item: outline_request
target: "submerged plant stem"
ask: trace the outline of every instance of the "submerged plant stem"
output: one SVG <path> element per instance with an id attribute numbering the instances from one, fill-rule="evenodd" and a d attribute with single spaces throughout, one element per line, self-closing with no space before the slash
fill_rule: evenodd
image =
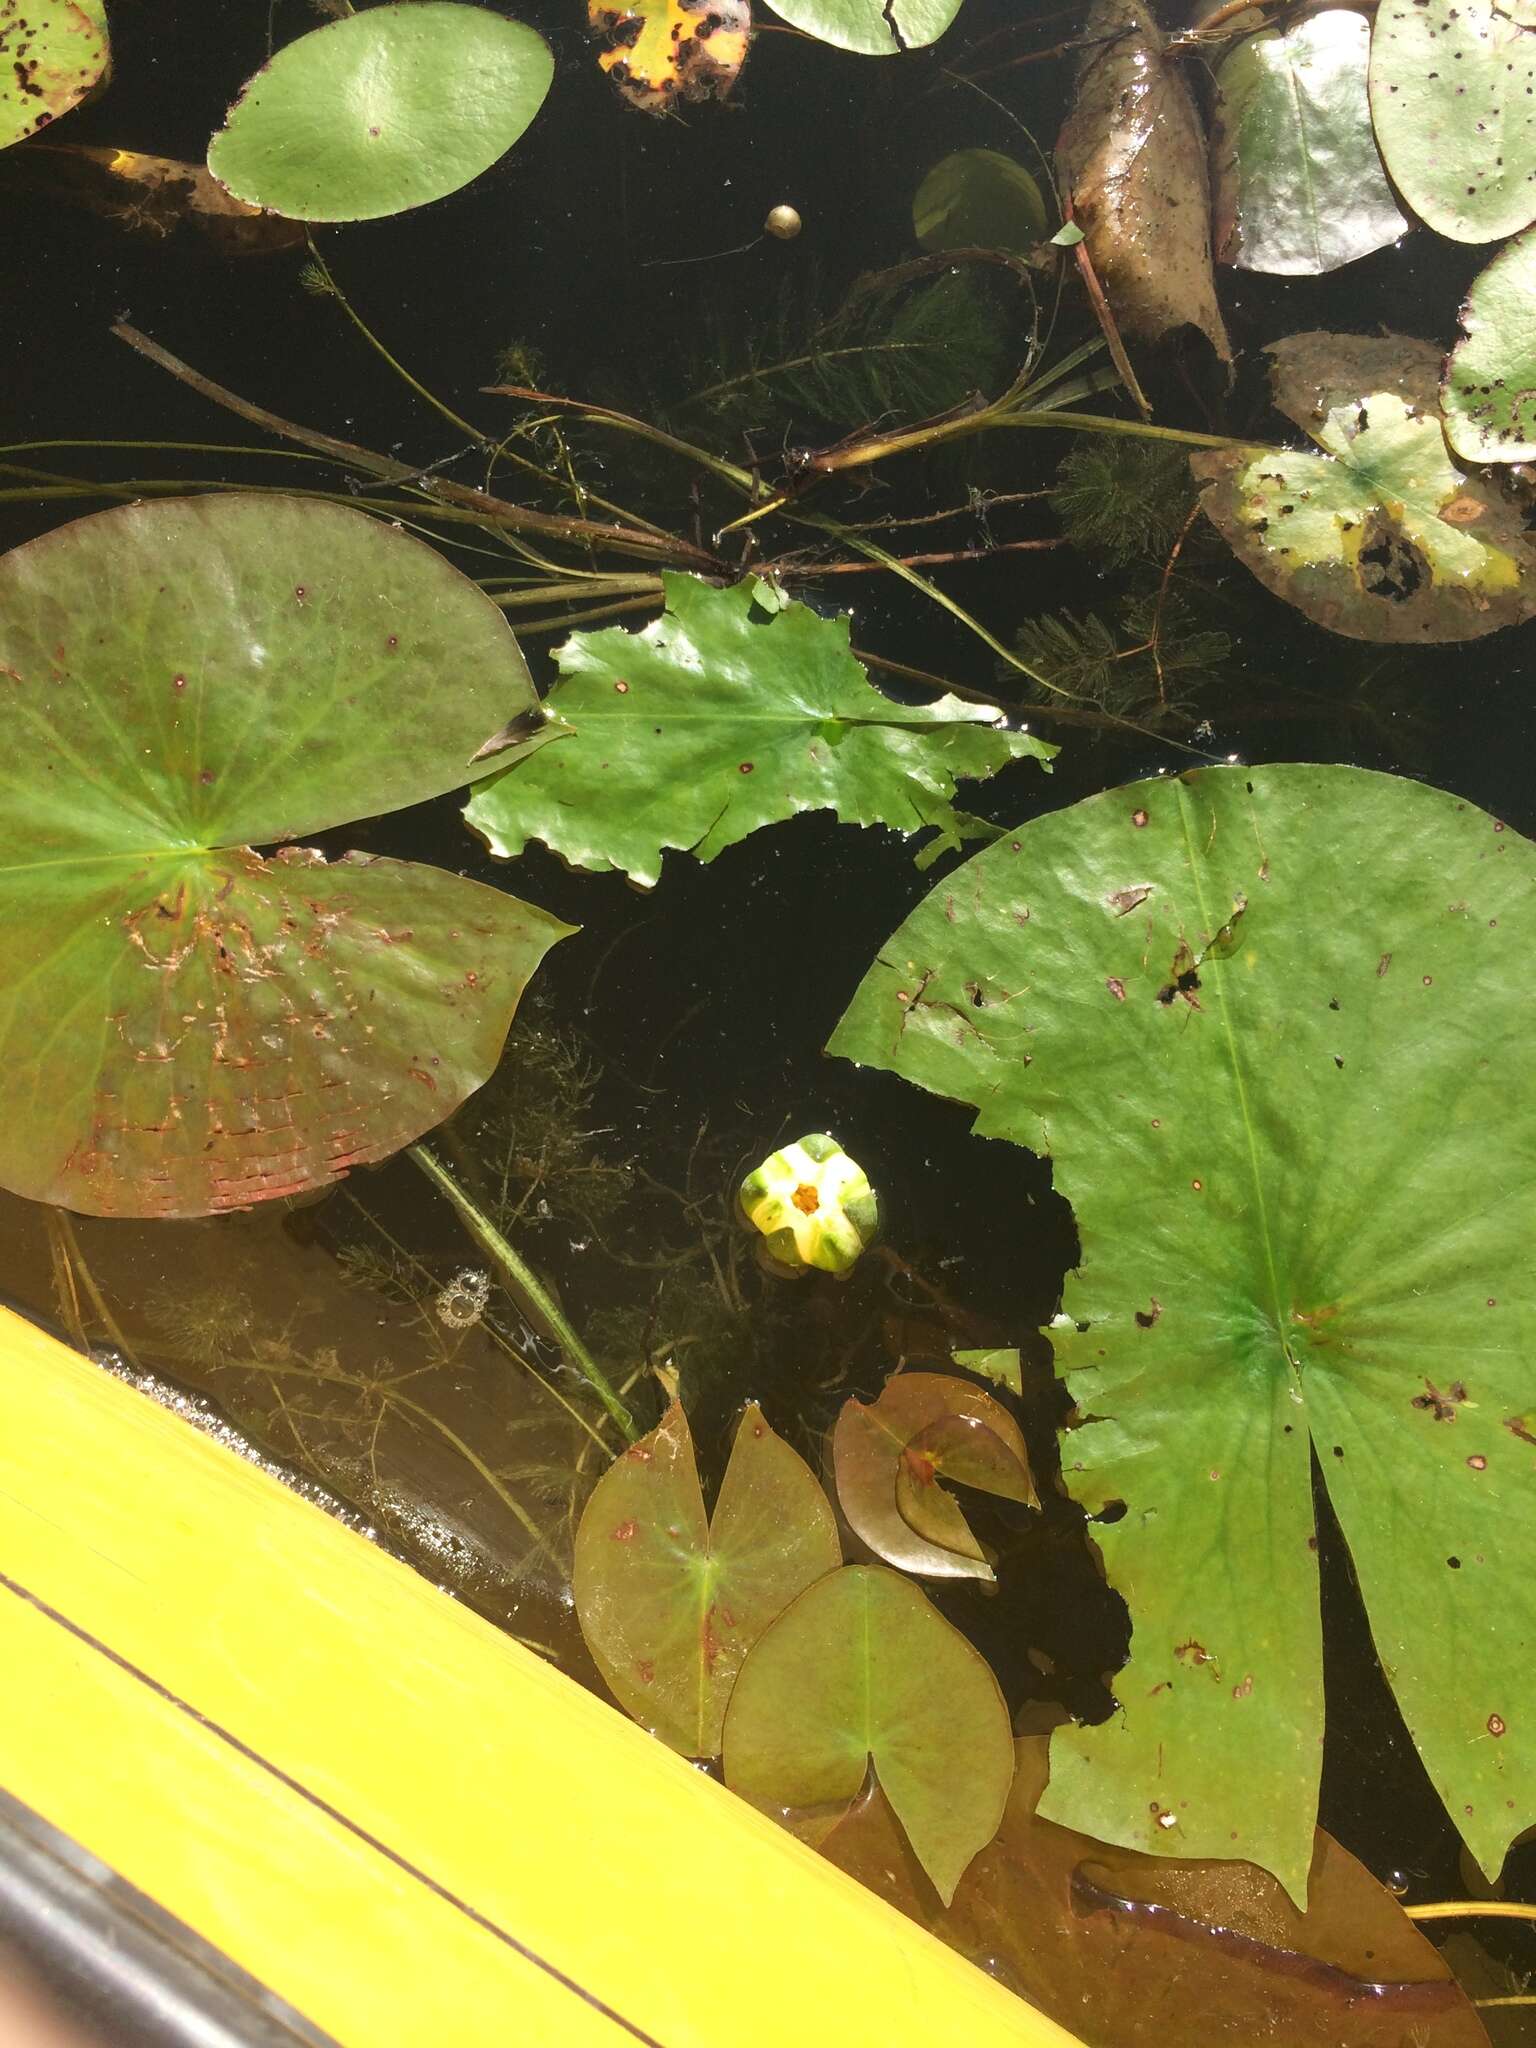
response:
<path id="1" fill-rule="evenodd" d="M 1403 1907 L 1406 1916 L 1414 1921 L 1478 1917 L 1515 1919 L 1536 1923 L 1536 1905 L 1502 1901 L 1453 1900 L 1433 1902 Z"/>
<path id="2" fill-rule="evenodd" d="M 543 1283 L 435 1154 L 418 1142 L 406 1147 L 407 1154 L 428 1179 L 446 1196 L 483 1250 L 501 1270 L 515 1294 L 554 1334 L 572 1363 L 582 1372 L 630 1443 L 639 1435 L 633 1417 Z"/>

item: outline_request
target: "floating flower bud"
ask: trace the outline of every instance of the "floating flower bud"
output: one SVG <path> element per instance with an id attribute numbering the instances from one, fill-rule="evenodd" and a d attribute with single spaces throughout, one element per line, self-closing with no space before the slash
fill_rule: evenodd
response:
<path id="1" fill-rule="evenodd" d="M 795 1277 L 812 1267 L 845 1278 L 878 1232 L 878 1204 L 865 1173 L 828 1134 L 812 1134 L 775 1152 L 741 1183 L 738 1200 L 743 1217 L 763 1235 L 760 1249 L 772 1271 Z"/>

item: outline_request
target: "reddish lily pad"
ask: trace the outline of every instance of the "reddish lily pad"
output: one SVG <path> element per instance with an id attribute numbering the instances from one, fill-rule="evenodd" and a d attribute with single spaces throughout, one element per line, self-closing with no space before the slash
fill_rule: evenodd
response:
<path id="1" fill-rule="evenodd" d="M 683 1755 L 705 1758 L 719 1753 L 723 1716 L 743 1660 L 764 1630 L 806 1587 L 837 1568 L 841 1557 L 833 1515 L 809 1467 L 750 1403 L 740 1425 L 712 1520 L 707 1518 L 686 1417 L 675 1401 L 658 1427 L 621 1456 L 598 1483 L 583 1514 L 576 1545 L 572 1590 L 587 1645 L 616 1698 L 635 1719 Z"/>
<path id="2" fill-rule="evenodd" d="M 514 898 L 431 867 L 354 855 L 332 863 L 292 846 L 268 860 L 252 851 L 441 794 L 465 781 L 477 744 L 535 698 L 519 650 L 498 609 L 437 553 L 396 529 L 325 502 L 233 495 L 129 505 L 78 520 L 0 558 L 0 665 L 10 739 L 0 766 L 0 1185 L 91 1214 L 193 1216 L 309 1189 L 394 1151 L 440 1121 L 493 1071 L 522 988 L 565 925 Z"/>
<path id="3" fill-rule="evenodd" d="M 941 1897 L 948 1901 L 972 1857 L 992 1838 L 1002 1818 L 1014 1765 L 1007 1709 L 986 1662 L 912 1583 L 879 1566 L 851 1566 L 821 1579 L 787 1608 L 759 1641 L 740 1672 L 725 1720 L 723 1758 L 727 1784 L 767 1811 L 849 1805 L 862 1791 L 871 1762 L 918 1858 Z"/>
<path id="4" fill-rule="evenodd" d="M 949 1375 L 909 1371 L 890 1380 L 875 1403 L 867 1405 L 852 1397 L 843 1405 L 834 1434 L 834 1462 L 839 1502 L 853 1529 L 874 1552 L 889 1563 L 924 1576 L 993 1579 L 993 1573 L 957 1502 L 938 1483 L 944 1478 L 1037 1507 L 1023 1436 L 1007 1411 L 981 1388 Z"/>
<path id="5" fill-rule="evenodd" d="M 1263 2043 L 1272 2048 L 1486 2048 L 1487 2036 L 1469 1999 L 1390 1893 L 1326 1832 L 1316 1831 L 1306 1912 L 1297 1909 L 1270 1875 L 1247 1862 L 1181 1861 L 1110 1851 L 1090 1837 L 1039 1818 L 1034 1810 L 1046 1783 L 1046 1738 L 1034 1735 L 1018 1741 L 1016 1774 L 1000 1831 L 969 1867 L 947 1909 L 939 1905 L 879 1788 L 871 1788 L 821 1845 L 829 1859 L 1080 2037 L 1103 2048 L 1208 2048 L 1212 2042 Z"/>

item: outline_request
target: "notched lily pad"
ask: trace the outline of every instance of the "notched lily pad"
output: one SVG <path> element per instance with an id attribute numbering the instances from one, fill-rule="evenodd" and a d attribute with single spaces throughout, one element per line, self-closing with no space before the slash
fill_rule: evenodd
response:
<path id="1" fill-rule="evenodd" d="M 892 1378 L 872 1405 L 851 1397 L 840 1412 L 832 1444 L 839 1503 L 853 1530 L 886 1562 L 924 1576 L 993 1579 L 994 1574 L 959 1505 L 940 1482 L 960 1483 L 1033 1507 L 1038 1505 L 1022 1435 L 1007 1409 L 974 1384 L 943 1373 L 905 1372 Z"/>
<path id="2" fill-rule="evenodd" d="M 1057 143 L 1058 174 L 1120 329 L 1125 335 L 1153 340 L 1186 324 L 1200 328 L 1225 363 L 1232 355 L 1215 290 L 1210 240 L 1207 154 L 1204 133 L 1186 81 L 1166 55 L 1166 40 L 1143 0 L 1095 0 L 1080 38 L 1085 49 L 1074 103 Z"/>
<path id="3" fill-rule="evenodd" d="M 571 735 L 478 784 L 464 816 L 497 856 L 511 857 L 540 838 L 571 864 L 590 870 L 623 869 L 642 887 L 658 881 L 664 849 L 677 848 L 707 862 L 755 830 L 807 810 L 830 808 L 846 823 L 885 823 L 907 832 L 947 821 L 957 778 L 989 776 L 1014 758 L 1048 759 L 1055 749 L 1000 724 L 997 712 L 948 696 L 928 704 L 902 705 L 874 688 L 850 649 L 848 616 L 826 619 L 799 601 L 765 610 L 755 577 L 722 591 L 693 576 L 666 574 L 666 614 L 637 634 L 615 627 L 573 634 L 555 653 L 561 677 L 546 700 L 546 716 L 561 721 Z"/>
<path id="4" fill-rule="evenodd" d="M 769 1427 L 756 1403 L 749 1404 L 740 1424 L 712 1519 L 707 1519 L 686 1416 L 674 1402 L 660 1425 L 619 1457 L 598 1483 L 584 1511 L 575 1546 L 573 1593 L 585 1640 L 616 1698 L 636 1720 L 687 1757 L 711 1757 L 719 1752 L 724 1713 L 743 1660 L 766 1628 L 802 1591 L 841 1564 L 835 1520 L 814 1475 L 795 1451 Z"/>
<path id="5" fill-rule="evenodd" d="M 108 31 L 102 0 L 0 0 L 0 148 L 38 133 L 80 103 L 105 74 L 109 59 Z"/>
<path id="6" fill-rule="evenodd" d="M 1447 438 L 1457 454 L 1472 463 L 1528 462 L 1536 458 L 1536 229 L 1532 229 L 1502 250 L 1474 281 L 1460 316 L 1464 334 L 1453 350 L 1447 366 L 1441 400 Z"/>
<path id="7" fill-rule="evenodd" d="M 929 1879 L 946 1902 L 973 1856 L 991 1839 L 1001 1820 L 1015 1764 L 1007 1710 L 992 1673 L 980 1655 L 911 1582 L 880 1566 L 849 1566 L 816 1581 L 762 1636 L 741 1670 L 725 1719 L 723 1757 L 726 1783 L 768 1812 L 845 1809 L 862 1790 L 871 1765 Z"/>
<path id="8" fill-rule="evenodd" d="M 957 15 L 963 0 L 773 0 L 774 13 L 809 36 L 844 50 L 864 55 L 889 56 L 930 45 L 943 35 Z"/>
<path id="9" fill-rule="evenodd" d="M 1190 458 L 1194 475 L 1206 484 L 1202 507 L 1238 555 L 1266 587 L 1333 632 L 1374 641 L 1446 642 L 1476 637 L 1528 618 L 1536 608 L 1536 550 L 1517 501 L 1506 494 L 1500 476 L 1468 472 L 1448 452 L 1438 410 L 1441 353 L 1431 345 L 1399 336 L 1370 337 L 1311 333 L 1291 336 L 1270 346 L 1276 407 L 1311 435 L 1316 451 L 1257 447 L 1199 452 Z"/>
<path id="10" fill-rule="evenodd" d="M 480 738 L 535 695 L 515 642 L 497 608 L 432 549 L 362 514 L 316 501 L 232 495 L 124 506 L 74 522 L 0 558 L 0 670 L 9 734 L 0 765 L 0 1183 L 29 1197 L 96 1214 L 192 1216 L 306 1190 L 391 1153 L 440 1121 L 493 1071 L 523 985 L 565 925 L 514 898 L 429 866 L 356 856 L 330 863 L 285 842 L 458 787 Z M 286 845 L 268 860 L 251 848 Z"/>
<path id="11" fill-rule="evenodd" d="M 1410 227 L 1387 183 L 1372 130 L 1366 83 L 1371 23 L 1354 9 L 1330 8 L 1238 41 L 1219 66 L 1212 158 L 1216 252 L 1220 261 L 1261 273 L 1302 275 L 1323 274 L 1391 244 Z"/>
<path id="12" fill-rule="evenodd" d="M 1306 1887 L 1323 1733 L 1322 1654 L 1312 1476 L 1315 1455 L 1353 1563 L 1379 1659 L 1445 1809 L 1489 1875 L 1536 1812 L 1536 1715 L 1526 1710 L 1536 1625 L 1536 1444 L 1528 1332 L 1536 1318 L 1536 1077 L 1528 1055 L 1529 961 L 1536 942 L 1536 846 L 1468 804 L 1412 782 L 1339 766 L 1208 769 L 1111 791 L 1026 823 L 957 870 L 885 941 L 830 1049 L 975 1106 L 977 1131 L 1051 1155 L 1054 1187 L 1072 1204 L 1082 1254 L 1050 1336 L 1080 1419 L 1062 1441 L 1062 1470 L 1133 1622 L 1129 1662 L 1112 1679 L 1120 1711 L 1104 1724 L 1056 1731 L 1046 1815 L 1106 1841 L 1168 1856 L 1242 1857 L 1275 1872 L 1297 1899 Z"/>

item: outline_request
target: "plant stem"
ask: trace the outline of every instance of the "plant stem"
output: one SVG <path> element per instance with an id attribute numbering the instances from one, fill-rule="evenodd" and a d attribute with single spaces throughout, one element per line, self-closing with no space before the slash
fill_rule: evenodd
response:
<path id="1" fill-rule="evenodd" d="M 553 1297 L 525 1261 L 438 1158 L 417 1141 L 406 1148 L 409 1158 L 449 1201 L 484 1252 L 501 1270 L 514 1293 L 559 1341 L 571 1363 L 581 1371 L 629 1442 L 634 1442 L 639 1434 L 633 1418 Z"/>
<path id="2" fill-rule="evenodd" d="M 1509 1918 L 1536 1923 L 1536 1905 L 1499 1901 L 1458 1901 L 1452 1900 L 1407 1906 L 1403 1909 L 1407 1917 L 1416 1921 L 1470 1917 Z"/>

